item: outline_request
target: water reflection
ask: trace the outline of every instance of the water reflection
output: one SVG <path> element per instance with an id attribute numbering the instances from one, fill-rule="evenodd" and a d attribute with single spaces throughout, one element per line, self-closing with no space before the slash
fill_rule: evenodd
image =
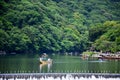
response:
<path id="1" fill-rule="evenodd" d="M 93 62 L 97 63 L 98 61 L 98 63 L 107 62 L 104 60 L 94 60 L 92 61 L 87 61 L 89 62 Z"/>
<path id="2" fill-rule="evenodd" d="M 114 61 L 116 60 L 106 60 L 90 59 L 86 60 L 86 59 L 84 60 L 82 59 L 78 56 L 62 56 L 58 55 L 52 56 L 50 57 L 55 61 L 51 64 L 38 64 L 40 63 L 38 59 L 38 57 L 31 58 L 31 57 L 20 55 L 22 56 L 18 55 L 19 56 L 15 55 L 17 56 L 0 57 L 0 73 L 29 73 L 35 72 L 38 73 L 48 73 L 46 72 L 54 73 L 58 72 L 63 73 L 63 72 L 67 73 L 71 72 L 90 73 L 105 73 L 103 72 L 108 73 L 120 73 L 120 61 L 118 60 Z"/>
<path id="3" fill-rule="evenodd" d="M 47 63 L 49 64 L 41 64 L 39 65 L 40 73 L 44 72 L 44 70 L 47 70 L 45 71 L 50 72 L 52 65 L 52 63 Z"/>

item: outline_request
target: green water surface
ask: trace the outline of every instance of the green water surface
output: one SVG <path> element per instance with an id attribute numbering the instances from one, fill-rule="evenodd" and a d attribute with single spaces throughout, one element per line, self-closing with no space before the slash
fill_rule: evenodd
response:
<path id="1" fill-rule="evenodd" d="M 0 56 L 0 73 L 75 73 L 73 72 L 78 73 L 120 73 L 120 61 L 118 60 L 103 60 L 103 61 L 96 59 L 90 59 L 84 60 L 79 57 L 81 56 L 68 56 L 56 55 L 50 57 L 53 59 L 53 63 L 51 64 L 45 64 L 47 65 L 40 64 L 39 60 L 39 56 L 37 55 L 35 55 L 31 57 L 32 56 L 22 55 L 12 55 L 10 56 Z"/>

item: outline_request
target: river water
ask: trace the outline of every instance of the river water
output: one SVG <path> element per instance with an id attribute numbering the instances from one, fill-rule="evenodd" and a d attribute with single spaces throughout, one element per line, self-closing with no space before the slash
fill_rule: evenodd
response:
<path id="1" fill-rule="evenodd" d="M 84 74 L 90 73 L 88 74 L 107 74 L 105 73 L 112 74 L 120 74 L 120 61 L 118 60 L 108 60 L 90 59 L 84 59 L 84 60 L 78 56 L 72 56 L 54 55 L 53 55 L 49 57 L 53 59 L 53 63 L 52 64 L 48 64 L 46 65 L 40 64 L 39 59 L 39 55 L 12 55 L 8 56 L 0 56 L 0 80 L 120 80 L 120 76 L 116 77 L 113 77 L 109 76 L 109 78 L 104 78 L 106 77 L 100 76 L 96 77 L 95 75 L 91 75 L 91 77 L 83 77 L 85 76 L 77 77 L 66 74 L 77 73 L 79 74 L 83 73 Z M 45 77 L 34 77 L 30 76 L 26 78 L 26 76 L 23 77 L 22 75 L 20 78 L 19 74 L 20 75 L 25 73 L 26 74 L 33 74 L 31 73 L 40 74 L 51 74 L 55 73 L 64 74 L 65 72 L 66 76 L 66 77 L 63 76 L 59 77 L 47 76 L 49 77 L 43 76 Z M 10 79 L 10 76 L 3 76 L 5 73 L 5 75 L 7 74 L 12 76 Z M 19 75 L 13 77 L 12 73 L 13 74 L 17 74 Z"/>
<path id="2" fill-rule="evenodd" d="M 43 65 L 39 63 L 39 56 L 37 55 L 32 56 L 22 55 L 13 55 L 11 56 L 0 56 L 0 73 L 120 73 L 120 61 L 118 60 L 106 60 L 90 59 L 84 60 L 79 57 L 81 56 L 67 56 L 57 55 L 49 56 L 53 59 L 53 63 L 51 64 Z"/>

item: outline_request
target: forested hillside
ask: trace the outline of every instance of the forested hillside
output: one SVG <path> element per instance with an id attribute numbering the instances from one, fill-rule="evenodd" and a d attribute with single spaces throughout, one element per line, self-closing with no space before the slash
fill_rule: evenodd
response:
<path id="1" fill-rule="evenodd" d="M 81 52 L 87 50 L 92 46 L 95 50 L 99 50 L 97 51 L 103 50 L 104 52 L 108 51 L 112 52 L 116 52 L 120 51 L 120 1 L 118 0 L 0 0 L 0 51 L 5 51 L 8 53 L 14 52 L 19 53 L 33 53 L 54 52 Z"/>

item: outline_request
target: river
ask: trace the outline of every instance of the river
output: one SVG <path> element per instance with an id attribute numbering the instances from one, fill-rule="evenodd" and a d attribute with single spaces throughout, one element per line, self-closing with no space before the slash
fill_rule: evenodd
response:
<path id="1" fill-rule="evenodd" d="M 43 65 L 39 63 L 39 56 L 37 55 L 32 56 L 24 55 L 12 55 L 8 56 L 0 56 L 0 73 L 120 73 L 120 61 L 118 60 L 101 60 L 103 61 L 96 59 L 90 59 L 84 60 L 79 57 L 81 56 L 67 56 L 59 55 L 55 55 L 49 56 L 53 59 L 53 63 L 51 64 Z"/>

